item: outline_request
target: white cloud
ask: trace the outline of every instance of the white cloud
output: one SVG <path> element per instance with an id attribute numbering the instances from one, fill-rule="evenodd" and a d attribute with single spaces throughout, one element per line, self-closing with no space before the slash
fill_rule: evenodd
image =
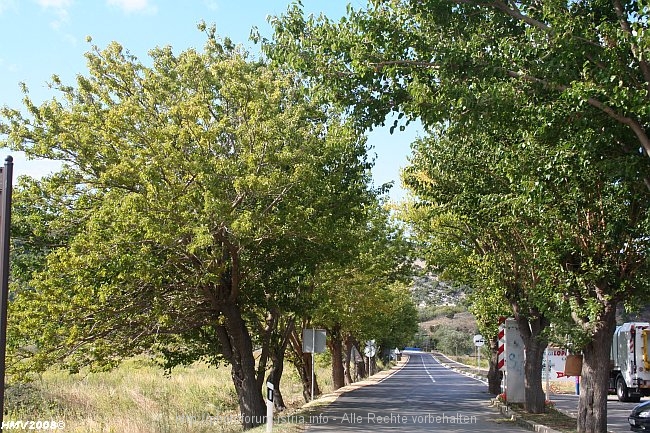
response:
<path id="1" fill-rule="evenodd" d="M 53 21 L 50 24 L 53 29 L 58 30 L 62 27 L 61 26 L 69 21 L 69 17 L 68 8 L 72 6 L 73 0 L 36 0 L 36 3 L 40 5 L 43 9 L 52 9 L 57 18 Z"/>
<path id="2" fill-rule="evenodd" d="M 72 0 L 37 0 L 37 3 L 41 6 L 45 8 L 47 8 L 64 9 L 72 5 Z"/>
<path id="3" fill-rule="evenodd" d="M 2 58 L 0 58 L 0 70 L 8 71 L 12 73 L 18 72 L 20 70 L 19 66 L 15 63 L 8 63 Z"/>
<path id="4" fill-rule="evenodd" d="M 151 13 L 156 13 L 157 9 L 155 6 L 150 4 L 148 0 L 107 0 L 107 3 L 111 6 L 115 6 L 121 9 L 126 13 L 142 12 Z"/>
<path id="5" fill-rule="evenodd" d="M 218 11 L 219 7 L 218 1 L 216 0 L 204 0 L 204 3 L 207 8 L 213 11 Z"/>
<path id="6" fill-rule="evenodd" d="M 0 14 L 9 9 L 15 10 L 17 5 L 15 1 L 13 0 L 0 0 Z"/>

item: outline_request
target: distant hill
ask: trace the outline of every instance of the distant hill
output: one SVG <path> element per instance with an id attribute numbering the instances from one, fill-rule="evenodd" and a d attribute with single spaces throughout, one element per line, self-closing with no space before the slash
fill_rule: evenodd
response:
<path id="1" fill-rule="evenodd" d="M 418 312 L 421 331 L 416 338 L 415 344 L 425 348 L 435 348 L 447 353 L 471 353 L 474 349 L 471 337 L 479 332 L 474 315 L 467 311 L 467 297 L 471 292 L 471 288 L 442 280 L 438 275 L 426 271 L 425 263 L 416 261 L 416 270 L 418 274 L 413 280 L 411 288 L 411 293 Z M 650 322 L 650 304 L 637 311 L 631 312 L 626 312 L 624 306 L 620 305 L 617 312 L 617 323 L 621 324 L 625 322 Z"/>
<path id="2" fill-rule="evenodd" d="M 413 279 L 411 293 L 418 310 L 421 331 L 418 335 L 415 344 L 425 348 L 434 348 L 449 353 L 470 353 L 472 349 L 472 336 L 477 333 L 477 325 L 474 316 L 467 311 L 466 301 L 470 290 L 467 286 L 459 285 L 440 279 L 438 275 L 426 272 L 423 262 L 416 263 L 420 271 L 419 275 Z"/>
<path id="3" fill-rule="evenodd" d="M 454 329 L 465 333 L 475 335 L 478 331 L 477 323 L 474 315 L 467 311 L 455 313 L 452 317 L 446 316 L 439 316 L 428 321 L 420 322 L 420 328 L 428 332 L 432 332 L 438 329 Z"/>
<path id="4" fill-rule="evenodd" d="M 414 278 L 411 290 L 413 298 L 417 307 L 422 308 L 432 306 L 456 306 L 462 304 L 466 298 L 468 289 L 467 286 L 454 285 L 454 284 L 441 280 L 436 274 L 426 273 Z"/>

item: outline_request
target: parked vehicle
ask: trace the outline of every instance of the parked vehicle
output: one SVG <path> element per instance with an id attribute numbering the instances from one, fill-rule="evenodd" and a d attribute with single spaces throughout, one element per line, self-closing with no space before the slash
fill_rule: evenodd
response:
<path id="1" fill-rule="evenodd" d="M 628 417 L 628 421 L 630 425 L 630 430 L 636 432 L 650 432 L 650 400 L 634 407 L 633 409 Z"/>
<path id="2" fill-rule="evenodd" d="M 626 402 L 639 402 L 641 397 L 650 395 L 650 359 L 649 354 L 650 324 L 646 322 L 629 322 L 617 327 L 613 335 L 613 339 L 610 358 L 611 364 L 609 386 L 609 392 L 617 395 L 619 401 Z"/>

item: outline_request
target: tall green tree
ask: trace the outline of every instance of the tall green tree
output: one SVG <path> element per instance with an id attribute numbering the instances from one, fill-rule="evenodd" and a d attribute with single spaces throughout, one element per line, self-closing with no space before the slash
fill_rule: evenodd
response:
<path id="1" fill-rule="evenodd" d="M 419 140 L 414 146 L 414 154 L 404 176 L 407 184 L 417 198 L 417 212 L 411 212 L 410 217 L 424 244 L 428 263 L 438 267 L 455 280 L 476 288 L 473 294 L 473 304 L 493 313 L 490 337 L 495 337 L 498 318 L 506 307 L 519 323 L 526 350 L 525 373 L 525 407 L 530 412 L 539 413 L 545 410 L 541 376 L 542 363 L 546 341 L 543 330 L 549 325 L 553 310 L 550 292 L 540 277 L 535 227 L 538 223 L 528 202 L 523 198 L 525 191 L 519 190 L 521 173 L 530 168 L 522 157 L 514 166 L 511 160 L 501 157 L 507 146 L 498 147 L 487 134 L 478 133 L 473 137 L 464 137 L 471 146 L 455 146 L 454 131 L 449 127 L 444 137 Z M 481 314 L 483 327 L 488 328 L 488 318 Z"/>
<path id="2" fill-rule="evenodd" d="M 585 198 L 598 177 L 609 193 L 626 194 L 626 205 L 645 201 L 640 185 L 649 190 L 647 121 L 649 80 L 647 30 L 647 8 L 637 1 L 521 2 L 464 0 L 452 1 L 375 0 L 365 10 L 350 10 L 338 24 L 322 16 L 305 18 L 298 4 L 291 7 L 283 17 L 272 20 L 276 33 L 266 46 L 269 54 L 280 62 L 287 62 L 310 78 L 313 84 L 354 115 L 362 129 L 384 123 L 391 112 L 400 113 L 393 127 L 399 126 L 399 117 L 405 114 L 407 120 L 418 119 L 431 129 L 446 125 L 464 127 L 468 138 L 475 131 L 511 130 L 515 122 L 520 140 L 534 137 L 549 148 L 542 153 L 551 172 L 561 161 L 559 177 L 543 180 L 539 185 L 552 187 L 568 203 L 573 215 L 581 215 L 582 229 L 567 221 L 579 233 L 594 225 L 596 214 L 591 206 L 600 200 Z M 600 266 L 604 256 L 566 260 L 560 267 L 567 272 L 556 279 L 559 284 L 573 281 L 583 289 L 565 292 L 576 322 L 584 333 L 594 336 L 594 344 L 585 351 L 585 374 L 590 377 L 580 401 L 579 431 L 606 431 L 606 419 L 604 366 L 592 383 L 596 366 L 605 360 L 613 319 L 614 301 L 633 294 L 621 288 L 639 285 L 643 260 L 626 254 L 633 266 Z M 608 241 L 588 248 L 557 240 L 553 245 L 589 255 L 608 245 L 610 258 L 634 245 L 635 252 L 644 241 L 645 214 L 613 226 L 625 227 L 632 242 Z M 519 94 L 521 105 L 527 106 L 529 117 L 511 116 L 509 99 Z M 573 133 L 575 139 L 563 149 L 548 145 L 558 141 L 552 135 Z M 608 211 L 601 214 L 602 232 L 615 235 Z M 564 194 L 563 175 L 577 182 L 571 190 L 577 194 Z M 592 165 L 603 159 L 610 161 L 610 167 Z M 589 141 L 596 130 L 604 133 L 596 141 Z M 576 122 L 580 125 L 580 133 L 568 127 Z M 601 272 L 607 267 L 612 272 L 605 278 Z M 624 269 L 636 269 L 632 275 Z"/>
<path id="3" fill-rule="evenodd" d="M 553 127 L 552 134 L 520 139 L 516 163 L 508 153 L 512 149 L 505 137 L 499 142 L 480 133 L 456 139 L 473 145 L 458 147 L 449 142 L 455 131 L 448 129 L 444 140 L 423 140 L 416 145 L 416 152 L 405 176 L 420 200 L 414 222 L 427 243 L 432 262 L 455 270 L 458 278 L 490 290 L 477 290 L 474 302 L 479 298 L 491 299 L 493 290 L 511 306 L 513 315 L 521 320 L 520 326 L 526 344 L 526 386 L 534 385 L 538 392 L 526 395 L 526 406 L 534 407 L 535 395 L 542 396 L 540 377 L 542 351 L 546 340 L 545 326 L 552 320 L 559 324 L 571 320 L 579 326 L 587 366 L 583 380 L 591 385 L 587 389 L 606 401 L 609 370 L 607 362 L 616 306 L 626 298 L 642 292 L 647 285 L 648 200 L 650 195 L 642 182 L 647 171 L 643 161 L 622 151 L 604 158 L 600 153 L 611 136 L 590 130 L 587 125 L 576 122 L 564 134 Z M 587 150 L 582 140 L 588 140 Z M 606 288 L 608 297 L 601 295 Z"/>
<path id="4" fill-rule="evenodd" d="M 339 235 L 355 225 L 363 203 L 373 197 L 368 191 L 364 141 L 347 125 L 340 115 L 307 95 L 299 79 L 252 60 L 227 40 L 221 43 L 210 30 L 204 52 L 188 50 L 175 56 L 170 47 L 151 50 L 151 66 L 146 66 L 115 42 L 102 51 L 95 47 L 87 55 L 89 74 L 78 76 L 75 86 L 64 84 L 54 75 L 52 85 L 60 96 L 37 106 L 25 95 L 26 113 L 4 107 L 0 113 L 2 144 L 34 156 L 62 160 L 65 164 L 60 188 L 67 188 L 68 194 L 59 193 L 78 218 L 78 229 L 66 243 L 49 251 L 44 267 L 30 279 L 31 289 L 19 293 L 11 307 L 17 339 L 31 342 L 36 348 L 20 365 L 40 369 L 56 362 L 74 370 L 83 366 L 108 367 L 135 353 L 161 349 L 171 364 L 199 359 L 229 362 L 245 428 L 261 423 L 265 411 L 253 353 L 253 326 L 246 321 L 271 298 L 287 297 L 288 286 L 264 284 L 264 251 L 274 251 L 271 261 L 290 256 L 296 244 L 320 261 L 330 258 L 341 246 Z M 42 192 L 54 187 L 53 178 L 42 180 Z M 55 214 L 57 222 L 67 214 Z"/>

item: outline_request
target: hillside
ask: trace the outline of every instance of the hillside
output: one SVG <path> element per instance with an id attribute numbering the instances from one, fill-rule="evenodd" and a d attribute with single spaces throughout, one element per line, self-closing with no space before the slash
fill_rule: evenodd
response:
<path id="1" fill-rule="evenodd" d="M 423 308 L 431 306 L 455 306 L 461 304 L 466 298 L 466 286 L 457 286 L 445 281 L 441 280 L 436 274 L 426 273 L 419 276 L 415 277 L 412 289 L 413 298 L 416 304 L 419 308 Z"/>
<path id="2" fill-rule="evenodd" d="M 467 286 L 457 285 L 440 279 L 438 275 L 424 272 L 422 263 L 420 265 L 422 272 L 414 279 L 411 292 L 418 311 L 420 326 L 420 331 L 414 344 L 426 349 L 435 349 L 451 354 L 462 354 L 471 353 L 473 349 L 472 337 L 477 333 L 477 324 L 472 314 L 467 311 L 466 303 L 469 290 Z"/>

